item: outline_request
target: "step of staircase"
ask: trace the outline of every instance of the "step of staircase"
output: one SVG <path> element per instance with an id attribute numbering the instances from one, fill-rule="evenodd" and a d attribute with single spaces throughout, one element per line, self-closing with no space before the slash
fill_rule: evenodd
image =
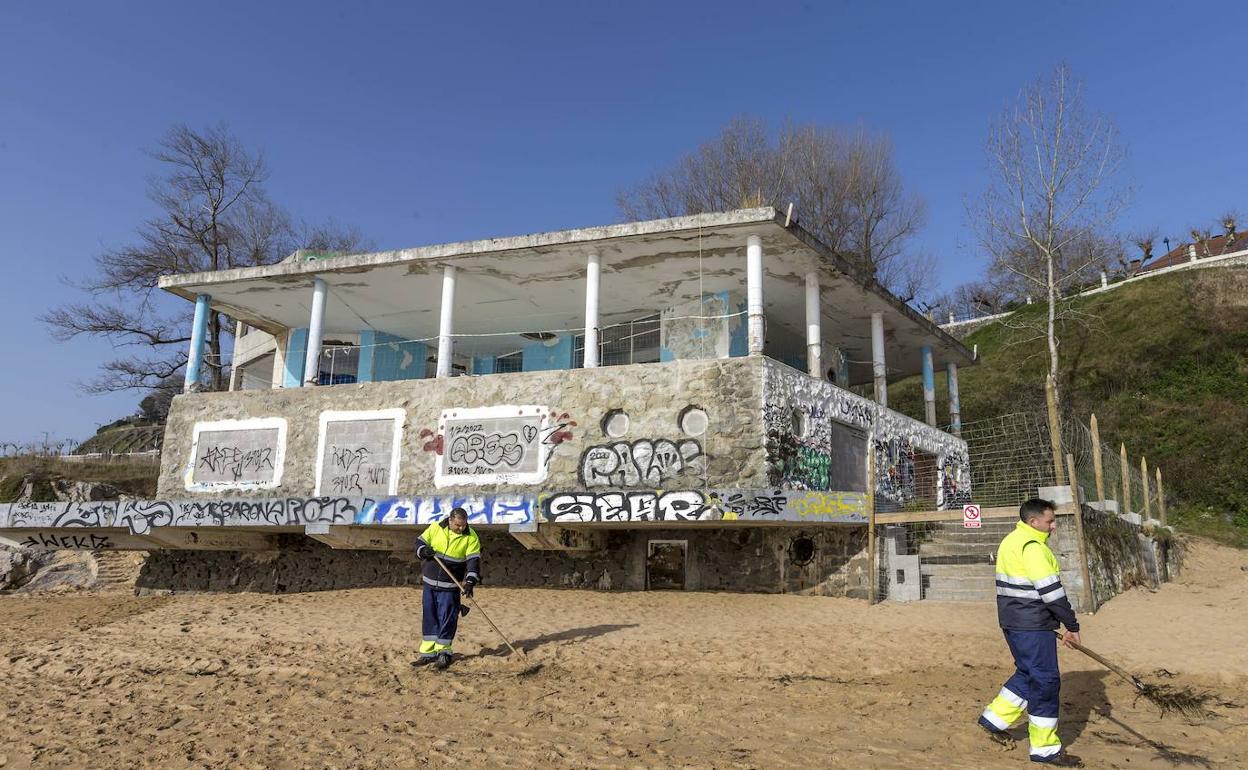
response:
<path id="1" fill-rule="evenodd" d="M 989 591 L 954 589 L 941 589 L 939 590 L 925 590 L 923 600 L 927 601 L 946 602 L 959 602 L 995 604 L 996 599 L 995 590 Z"/>
<path id="2" fill-rule="evenodd" d="M 922 543 L 919 548 L 920 558 L 936 557 L 971 556 L 980 557 L 986 561 L 991 559 L 995 556 L 996 548 L 980 543 L 962 543 L 950 542 L 932 543 Z"/>
<path id="3" fill-rule="evenodd" d="M 146 557 L 146 553 L 129 551 L 121 552 L 98 551 L 94 555 L 96 563 L 95 581 L 94 586 L 100 590 L 132 590 L 138 578 Z"/>
<path id="4" fill-rule="evenodd" d="M 945 590 L 980 590 L 988 592 L 995 596 L 995 581 L 992 576 L 974 575 L 965 576 L 961 575 L 932 575 L 925 581 L 925 585 L 932 591 Z"/>
<path id="5" fill-rule="evenodd" d="M 940 563 L 934 564 L 921 562 L 920 571 L 922 575 L 927 575 L 945 577 L 963 577 L 979 579 L 995 579 L 996 569 L 993 563 Z"/>

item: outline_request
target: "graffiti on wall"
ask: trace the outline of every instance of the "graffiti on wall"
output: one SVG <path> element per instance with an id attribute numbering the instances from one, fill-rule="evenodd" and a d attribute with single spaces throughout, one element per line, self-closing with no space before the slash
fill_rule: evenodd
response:
<path id="1" fill-rule="evenodd" d="M 824 448 L 816 445 L 816 441 L 802 436 L 790 410 L 781 405 L 767 404 L 764 408 L 764 424 L 766 432 L 765 448 L 768 460 L 768 482 L 773 485 L 796 489 L 817 490 L 830 490 L 831 453 Z M 804 423 L 809 426 L 820 421 L 822 415 L 817 413 L 805 416 Z M 807 428 L 807 433 L 814 432 Z"/>
<path id="2" fill-rule="evenodd" d="M 582 483 L 587 487 L 616 487 L 657 486 L 670 479 L 679 476 L 705 476 L 705 456 L 700 443 L 694 439 L 684 439 L 678 443 L 665 439 L 640 439 L 629 442 L 620 442 L 591 446 L 583 451 L 579 464 L 579 472 Z"/>
<path id="3" fill-rule="evenodd" d="M 361 506 L 355 520 L 357 525 L 425 525 L 442 520 L 456 507 L 462 508 L 467 512 L 469 522 L 473 524 L 524 524 L 533 520 L 534 498 L 526 495 L 498 495 L 494 496 L 468 496 L 462 497 L 440 496 L 416 497 L 395 497 L 368 501 Z"/>
<path id="4" fill-rule="evenodd" d="M 875 493 L 878 506 L 886 502 L 899 507 L 919 497 L 915 450 L 907 438 L 892 438 L 873 441 L 876 473 Z"/>
<path id="5" fill-rule="evenodd" d="M 504 405 L 472 409 L 443 410 L 436 436 L 422 430 L 421 436 L 429 438 L 423 448 L 435 452 L 435 486 L 442 487 L 461 484 L 535 484 L 544 480 L 547 475 L 549 448 L 563 440 L 561 432 L 556 440 L 550 430 L 553 418 L 559 417 L 544 407 Z"/>
<path id="6" fill-rule="evenodd" d="M 29 535 L 18 544 L 24 548 L 55 550 L 63 549 L 70 550 L 96 550 L 113 549 L 115 545 L 109 536 L 94 533 L 74 534 L 65 534 L 38 532 Z"/>
<path id="7" fill-rule="evenodd" d="M 353 522 L 361 505 L 369 501 L 365 498 L 331 497 L 300 498 L 159 500 L 141 500 L 69 503 L 11 504 L 6 515 L 0 518 L 6 528 L 128 528 L 132 534 L 141 535 L 156 527 L 300 526 L 311 523 L 348 524 Z"/>
<path id="8" fill-rule="evenodd" d="M 764 361 L 764 422 L 766 427 L 769 482 L 789 487 L 818 489 L 823 480 L 823 460 L 817 453 L 831 454 L 831 486 L 842 486 L 837 477 L 837 440 L 838 424 L 868 431 L 875 462 L 874 488 L 878 500 L 892 507 L 923 499 L 933 501 L 940 508 L 955 508 L 970 498 L 970 473 L 966 443 L 962 439 L 886 408 L 838 387 L 772 361 Z M 933 473 L 924 473 L 915 460 L 926 457 L 933 460 Z"/>
<path id="9" fill-rule="evenodd" d="M 866 496 L 858 493 L 789 491 L 777 490 L 694 490 L 615 492 L 566 492 L 552 495 L 543 499 L 543 520 L 555 523 L 615 523 L 705 521 L 798 522 L 865 522 Z"/>
<path id="10" fill-rule="evenodd" d="M 397 491 L 399 454 L 396 447 L 401 446 L 402 430 L 405 414 L 403 408 L 388 410 L 347 412 L 329 411 L 321 412 L 315 494 L 372 495 L 391 495 Z"/>
<path id="11" fill-rule="evenodd" d="M 277 487 L 281 481 L 286 435 L 286 420 L 282 418 L 258 418 L 195 423 L 191 451 L 184 478 L 186 489 L 193 491 L 209 491 L 217 489 L 253 489 Z"/>
<path id="12" fill-rule="evenodd" d="M 970 465 L 966 453 L 950 451 L 942 457 L 939 468 L 938 509 L 957 509 L 971 502 L 971 484 Z"/>

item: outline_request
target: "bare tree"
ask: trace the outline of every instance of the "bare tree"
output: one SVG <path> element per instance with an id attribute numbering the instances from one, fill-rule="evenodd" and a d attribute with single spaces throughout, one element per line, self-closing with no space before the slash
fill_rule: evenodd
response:
<path id="1" fill-rule="evenodd" d="M 1121 272 L 1128 277 L 1132 276 L 1142 267 L 1153 259 L 1153 252 L 1160 235 L 1156 227 L 1142 230 L 1130 235 L 1128 239 L 1132 245 L 1139 249 L 1140 253 L 1138 260 L 1128 260 L 1125 254 L 1118 260 Z"/>
<path id="2" fill-rule="evenodd" d="M 622 215 L 631 220 L 678 216 L 762 205 L 785 207 L 792 202 L 801 224 L 835 252 L 850 261 L 864 278 L 875 279 L 908 302 L 930 287 L 934 261 L 930 255 L 907 248 L 924 221 L 923 203 L 905 192 L 888 139 L 867 133 L 813 125 L 784 125 L 773 142 L 766 122 L 755 118 L 739 117 L 730 121 L 716 138 L 706 142 L 672 166 L 616 196 Z"/>
<path id="3" fill-rule="evenodd" d="M 132 347 L 137 353 L 105 363 L 101 375 L 84 386 L 90 392 L 153 388 L 169 381 L 186 363 L 185 345 L 189 342 L 188 308 L 182 303 L 171 309 L 156 290 L 161 275 L 210 271 L 274 263 L 306 241 L 350 251 L 363 243 L 357 230 L 339 228 L 333 221 L 321 226 L 294 226 L 288 214 L 268 198 L 263 186 L 268 174 L 262 155 L 250 152 L 221 125 L 199 131 L 180 124 L 170 129 L 150 154 L 164 168 L 164 176 L 149 180 L 148 195 L 161 213 L 139 226 L 135 243 L 96 256 L 97 274 L 79 286 L 91 294 L 93 300 L 51 311 L 41 317 L 56 339 L 67 340 L 84 334 L 103 337 L 118 347 Z M 206 387 L 219 391 L 227 384 L 229 374 L 221 353 L 233 327 L 221 312 L 210 313 L 205 344 Z"/>
<path id="4" fill-rule="evenodd" d="M 1058 320 L 1082 318 L 1062 296 L 1071 287 L 1087 280 L 1093 271 L 1099 271 L 1116 250 L 1116 241 L 1102 234 L 1125 204 L 1126 194 L 1115 180 L 1124 155 L 1113 124 L 1104 118 L 1087 113 L 1083 104 L 1081 87 L 1064 63 L 1049 77 L 1029 85 L 991 128 L 987 148 L 992 174 L 989 187 L 973 214 L 980 229 L 982 243 L 992 258 L 992 271 L 1014 279 L 1046 299 L 1047 313 L 1035 331 L 1047 341 L 1050 377 L 1056 390 L 1060 370 Z"/>

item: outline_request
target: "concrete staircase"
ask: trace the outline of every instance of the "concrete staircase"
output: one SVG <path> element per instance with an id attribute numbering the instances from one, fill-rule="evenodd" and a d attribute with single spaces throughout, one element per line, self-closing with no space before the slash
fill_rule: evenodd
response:
<path id="1" fill-rule="evenodd" d="M 929 533 L 928 539 L 919 545 L 920 569 L 923 586 L 923 599 L 935 601 L 995 602 L 995 553 L 1000 542 L 1015 526 L 1015 519 L 987 520 L 979 529 L 964 529 L 960 522 L 943 523 Z"/>
<path id="2" fill-rule="evenodd" d="M 95 562 L 95 580 L 93 588 L 103 591 L 133 591 L 147 553 L 136 551 L 97 551 L 93 554 Z"/>

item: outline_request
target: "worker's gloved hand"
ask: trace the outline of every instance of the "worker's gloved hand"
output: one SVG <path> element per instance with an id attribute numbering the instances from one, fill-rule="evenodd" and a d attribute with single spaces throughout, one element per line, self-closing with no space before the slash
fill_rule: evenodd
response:
<path id="1" fill-rule="evenodd" d="M 467 597 L 472 597 L 474 592 L 474 588 L 478 581 L 477 577 L 470 576 L 465 579 L 464 583 L 463 594 Z"/>
<path id="2" fill-rule="evenodd" d="M 417 557 L 424 561 L 432 561 L 434 558 L 434 551 L 430 546 L 424 543 L 420 543 L 417 547 L 416 552 Z"/>

